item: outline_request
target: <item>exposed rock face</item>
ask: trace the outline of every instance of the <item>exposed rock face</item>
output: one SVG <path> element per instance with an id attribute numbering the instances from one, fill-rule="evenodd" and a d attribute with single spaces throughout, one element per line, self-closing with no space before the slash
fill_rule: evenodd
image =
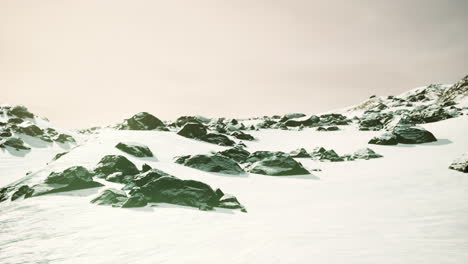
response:
<path id="1" fill-rule="evenodd" d="M 206 135 L 207 134 L 207 130 L 205 126 L 199 123 L 186 123 L 183 127 L 183 128 L 178 131 L 177 134 L 188 138 L 200 138 Z"/>
<path id="2" fill-rule="evenodd" d="M 398 143 L 397 136 L 391 133 L 387 132 L 379 136 L 373 138 L 368 142 L 369 144 L 384 145 L 397 145 Z"/>
<path id="3" fill-rule="evenodd" d="M 140 144 L 136 143 L 126 142 L 119 142 L 115 147 L 120 150 L 136 157 L 153 157 L 153 154 L 149 148 L 145 145 Z"/>
<path id="4" fill-rule="evenodd" d="M 468 173 L 468 153 L 466 153 L 464 154 L 452 162 L 452 164 L 448 167 L 451 169 L 460 171 L 466 173 Z"/>
<path id="5" fill-rule="evenodd" d="M 189 167 L 209 172 L 215 172 L 229 174 L 241 174 L 245 171 L 233 160 L 225 156 L 218 154 L 213 155 L 202 155 L 184 156 L 177 158 L 175 162 Z"/>
<path id="6" fill-rule="evenodd" d="M 241 131 L 235 131 L 230 134 L 230 135 L 235 137 L 235 138 L 243 140 L 247 140 L 250 141 L 256 139 L 253 136 L 247 133 L 245 133 Z"/>
<path id="7" fill-rule="evenodd" d="M 240 146 L 235 146 L 235 147 L 222 151 L 218 152 L 218 154 L 225 156 L 234 160 L 237 162 L 242 163 L 247 159 L 250 154 L 250 152 L 249 152 L 242 147 Z"/>
<path id="8" fill-rule="evenodd" d="M 417 144 L 437 141 L 437 140 L 434 135 L 430 132 L 421 127 L 402 126 L 398 126 L 394 128 L 393 133 L 397 138 L 398 143 L 409 144 Z"/>
<path id="9" fill-rule="evenodd" d="M 294 158 L 309 158 L 311 157 L 309 153 L 303 148 L 300 148 L 290 152 L 289 155 Z"/>
<path id="10" fill-rule="evenodd" d="M 246 161 L 246 162 L 250 163 L 246 168 L 247 171 L 253 173 L 274 176 L 302 175 L 311 173 L 305 169 L 302 164 L 296 161 L 290 156 L 283 152 L 258 151 L 253 153 L 252 153 Z"/>
<path id="11" fill-rule="evenodd" d="M 359 128 L 360 130 L 369 131 L 374 131 L 381 130 L 388 121 L 392 119 L 392 115 L 388 114 L 376 113 L 372 112 L 372 113 L 365 114 L 361 120 L 360 119 Z"/>
<path id="12" fill-rule="evenodd" d="M 117 189 L 110 188 L 105 190 L 97 197 L 90 202 L 99 205 L 105 205 L 122 206 L 127 200 L 127 196 L 125 192 Z"/>
<path id="13" fill-rule="evenodd" d="M 381 155 L 376 153 L 376 152 L 369 148 L 362 148 L 364 149 L 357 150 L 357 151 L 353 153 L 352 158 L 355 159 L 365 159 L 365 160 L 377 158 L 384 157 Z"/>
<path id="14" fill-rule="evenodd" d="M 445 90 L 438 100 L 439 103 L 444 103 L 452 101 L 456 101 L 456 100 L 468 97 L 468 75 L 461 80 L 455 84 L 451 87 Z"/>
<path id="15" fill-rule="evenodd" d="M 17 191 L 12 194 L 11 199 L 13 201 L 19 199 L 17 198 L 25 197 L 29 197 L 33 194 L 34 190 L 27 185 L 22 185 L 24 186 L 19 187 Z"/>
<path id="16" fill-rule="evenodd" d="M 34 114 L 28 111 L 28 109 L 24 106 L 18 105 L 11 108 L 8 113 L 12 115 L 14 115 L 20 118 L 34 118 Z"/>
<path id="17" fill-rule="evenodd" d="M 125 157 L 120 155 L 108 155 L 103 157 L 97 165 L 94 171 L 99 178 L 104 178 L 114 173 L 119 172 L 123 175 L 134 175 L 139 173 L 139 171 L 135 165 Z"/>
<path id="18" fill-rule="evenodd" d="M 10 147 L 15 149 L 18 150 L 30 150 L 31 148 L 25 145 L 23 140 L 19 138 L 13 137 L 11 137 L 4 140 L 0 141 L 0 148 Z"/>
<path id="19" fill-rule="evenodd" d="M 331 161 L 333 162 L 344 161 L 343 157 L 340 157 L 333 149 L 327 150 L 326 149 L 322 147 L 317 147 L 319 148 L 315 148 L 311 154 L 311 158 L 316 160 L 323 161 Z"/>
<path id="20" fill-rule="evenodd" d="M 161 120 L 150 114 L 146 112 L 142 112 L 135 115 L 130 118 L 125 120 L 122 124 L 118 125 L 117 128 L 121 130 L 158 130 L 165 131 L 169 130 L 167 128 Z"/>

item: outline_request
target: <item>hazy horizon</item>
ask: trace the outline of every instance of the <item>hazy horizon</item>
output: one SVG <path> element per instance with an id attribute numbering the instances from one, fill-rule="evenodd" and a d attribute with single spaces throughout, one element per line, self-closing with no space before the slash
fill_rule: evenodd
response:
<path id="1" fill-rule="evenodd" d="M 453 83 L 468 74 L 467 1 L 299 1 L 199 1 L 177 0 L 168 2 L 140 0 L 62 1 L 7 0 L 0 2 L 0 88 L 2 97 L 0 104 L 23 104 L 36 114 L 46 117 L 56 124 L 68 128 L 83 128 L 108 125 L 129 117 L 138 112 L 147 111 L 164 120 L 173 119 L 182 115 L 201 115 L 209 117 L 248 117 L 296 112 L 314 113 L 327 111 L 359 103 L 372 95 L 395 95 L 408 90 L 433 83 Z"/>

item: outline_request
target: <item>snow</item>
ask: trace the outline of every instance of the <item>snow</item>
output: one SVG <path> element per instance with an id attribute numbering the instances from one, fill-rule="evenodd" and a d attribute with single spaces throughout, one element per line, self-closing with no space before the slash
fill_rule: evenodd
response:
<path id="1" fill-rule="evenodd" d="M 175 164 L 172 159 L 177 155 L 199 154 L 226 148 L 179 136 L 172 132 L 146 131 L 120 131 L 106 129 L 66 155 L 44 167 L 45 163 L 60 146 L 34 149 L 22 158 L 3 152 L 0 163 L 2 181 L 11 176 L 12 182 L 26 169 L 19 162 L 27 158 L 27 169 L 40 168 L 21 181 L 28 184 L 41 181 L 52 171 L 59 171 L 74 165 L 94 167 L 101 157 L 108 154 L 125 155 L 138 166 L 145 163 L 181 178 L 200 180 L 234 195 L 246 206 L 248 213 L 223 209 L 208 212 L 186 207 L 164 204 L 136 209 L 127 209 L 99 206 L 89 203 L 104 187 L 49 195 L 11 202 L 0 203 L 0 263 L 360 263 L 468 263 L 468 178 L 466 174 L 447 169 L 451 161 L 467 151 L 468 116 L 422 125 L 438 138 L 438 142 L 419 145 L 378 146 L 366 144 L 368 140 L 381 132 L 360 131 L 354 126 L 343 126 L 340 131 L 318 132 L 311 128 L 300 131 L 271 130 L 249 131 L 258 140 L 251 142 L 245 141 L 249 151 L 262 150 L 290 151 L 304 146 L 309 151 L 318 146 L 335 149 L 340 155 L 369 147 L 385 157 L 377 159 L 342 162 L 321 162 L 308 159 L 297 159 L 308 169 L 322 168 L 312 175 L 281 177 L 248 174 L 237 177 L 205 172 Z M 120 141 L 129 141 L 147 145 L 154 152 L 155 158 L 134 158 L 113 147 Z M 102 181 L 109 187 L 117 187 L 121 185 Z"/>

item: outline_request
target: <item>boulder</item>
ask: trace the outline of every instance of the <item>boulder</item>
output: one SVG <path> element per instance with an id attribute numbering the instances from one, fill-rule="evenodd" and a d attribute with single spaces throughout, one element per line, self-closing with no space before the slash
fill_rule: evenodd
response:
<path id="1" fill-rule="evenodd" d="M 309 158 L 311 157 L 309 153 L 303 148 L 300 148 L 290 152 L 289 155 L 294 158 Z"/>
<path id="2" fill-rule="evenodd" d="M 92 173 L 85 168 L 80 166 L 75 166 L 67 169 L 61 172 L 54 172 L 50 173 L 46 179 L 43 184 L 39 184 L 32 186 L 33 191 L 30 192 L 31 196 L 37 196 L 51 193 L 62 192 L 104 186 L 101 183 L 93 181 L 93 177 Z M 29 198 L 26 195 L 25 198 Z"/>
<path id="3" fill-rule="evenodd" d="M 217 207 L 231 209 L 240 209 L 244 212 L 246 212 L 246 210 L 243 205 L 239 202 L 235 196 L 228 194 L 223 194 L 223 195 L 219 200 Z"/>
<path id="4" fill-rule="evenodd" d="M 201 140 L 209 143 L 216 144 L 222 146 L 231 146 L 235 145 L 235 141 L 232 140 L 228 137 L 224 135 L 215 133 L 209 133 L 199 138 Z"/>
<path id="5" fill-rule="evenodd" d="M 99 205 L 109 205 L 121 207 L 127 200 L 127 196 L 125 192 L 117 189 L 110 188 L 105 190 L 90 202 Z"/>
<path id="6" fill-rule="evenodd" d="M 384 145 L 397 145 L 398 143 L 397 137 L 394 134 L 387 132 L 379 136 L 373 138 L 368 142 L 369 144 Z"/>
<path id="7" fill-rule="evenodd" d="M 364 148 L 358 150 L 352 154 L 352 158 L 355 159 L 365 159 L 365 160 L 377 158 L 384 157 L 381 155 L 376 153 L 376 152 L 369 148 Z"/>
<path id="8" fill-rule="evenodd" d="M 181 127 L 188 123 L 198 123 L 200 124 L 207 123 L 211 120 L 210 119 L 199 116 L 182 116 L 178 118 L 177 118 L 175 122 L 175 124 L 177 127 Z"/>
<path id="9" fill-rule="evenodd" d="M 24 141 L 22 139 L 15 137 L 11 137 L 4 140 L 0 141 L 0 148 L 10 147 L 15 149 L 18 150 L 30 150 L 31 148 L 25 145 Z"/>
<path id="10" fill-rule="evenodd" d="M 253 173 L 274 176 L 303 175 L 311 173 L 305 169 L 302 164 L 293 159 L 291 156 L 283 152 L 257 151 L 250 155 L 246 162 L 250 163 L 246 168 L 247 171 Z"/>
<path id="11" fill-rule="evenodd" d="M 164 176 L 155 180 L 148 182 L 136 191 L 132 191 L 129 193 L 140 193 L 146 197 L 149 202 L 162 203 L 168 203 L 194 207 L 201 209 L 209 209 L 219 204 L 219 198 L 210 186 L 201 182 L 190 180 L 184 180 L 171 176 Z"/>
<path id="12" fill-rule="evenodd" d="M 120 150 L 136 157 L 153 157 L 153 154 L 149 148 L 145 145 L 139 144 L 140 143 L 126 142 L 119 142 L 115 147 Z"/>
<path id="13" fill-rule="evenodd" d="M 63 156 L 69 153 L 68 151 L 64 152 L 63 152 L 56 154 L 52 160 L 53 161 L 57 160 Z"/>
<path id="14" fill-rule="evenodd" d="M 241 163 L 245 161 L 248 157 L 250 154 L 250 152 L 249 152 L 242 147 L 240 146 L 235 146 L 235 147 L 222 151 L 218 152 L 218 154 L 225 156 L 234 160 L 237 162 Z"/>
<path id="15" fill-rule="evenodd" d="M 225 156 L 218 154 L 212 155 L 203 155 L 183 156 L 176 159 L 175 162 L 182 165 L 201 170 L 209 172 L 214 172 L 228 174 L 243 174 L 244 170 L 233 160 Z"/>
<path id="16" fill-rule="evenodd" d="M 100 161 L 97 165 L 94 171 L 97 177 L 104 178 L 111 174 L 116 172 L 120 172 L 124 175 L 134 175 L 139 173 L 139 171 L 135 165 L 125 157 L 120 155 L 105 155 Z"/>
<path id="17" fill-rule="evenodd" d="M 311 158 L 316 160 L 323 161 L 328 161 L 335 162 L 344 161 L 344 158 L 339 156 L 333 149 L 327 150 L 326 149 L 322 147 L 317 147 L 319 148 L 315 148 L 311 154 Z"/>
<path id="18" fill-rule="evenodd" d="M 304 117 L 291 119 L 287 119 L 283 124 L 287 127 L 299 127 L 301 126 L 306 127 L 311 126 L 318 123 L 320 120 L 321 119 L 317 116 L 313 115 L 309 117 Z"/>
<path id="19" fill-rule="evenodd" d="M 56 136 L 53 140 L 57 142 L 62 143 L 72 142 L 72 143 L 76 142 L 74 138 L 72 136 L 65 134 L 60 134 Z"/>
<path id="20" fill-rule="evenodd" d="M 34 114 L 28 111 L 28 110 L 26 107 L 19 105 L 11 108 L 8 113 L 12 115 L 14 115 L 21 118 L 34 118 Z"/>
<path id="21" fill-rule="evenodd" d="M 455 160 L 453 161 L 449 167 L 451 169 L 459 171 L 466 173 L 468 173 L 468 153 L 465 153 Z"/>
<path id="22" fill-rule="evenodd" d="M 331 114 L 324 114 L 320 116 L 320 121 L 318 125 L 326 126 L 339 125 L 347 125 L 353 122 L 345 116 L 341 114 L 333 113 L 329 113 Z"/>
<path id="23" fill-rule="evenodd" d="M 23 123 L 24 120 L 21 118 L 15 117 L 13 118 L 9 118 L 7 122 L 7 123 L 12 124 L 19 124 Z"/>
<path id="24" fill-rule="evenodd" d="M 416 144 L 432 142 L 437 141 L 437 140 L 434 135 L 430 132 L 421 127 L 409 126 L 396 126 L 393 130 L 392 132 L 397 138 L 398 143 L 407 144 Z"/>
<path id="25" fill-rule="evenodd" d="M 205 126 L 203 124 L 197 123 L 186 123 L 183 127 L 183 128 L 178 131 L 177 134 L 188 138 L 200 138 L 206 135 L 207 134 L 207 130 Z"/>
<path id="26" fill-rule="evenodd" d="M 161 120 L 154 116 L 146 112 L 141 112 L 124 121 L 123 123 L 117 126 L 117 129 L 124 130 L 158 130 L 165 131 L 169 130 L 167 128 Z"/>
<path id="27" fill-rule="evenodd" d="M 246 140 L 251 141 L 255 139 L 253 136 L 247 133 L 245 133 L 241 131 L 235 131 L 230 134 L 230 135 L 238 139 L 242 140 Z"/>

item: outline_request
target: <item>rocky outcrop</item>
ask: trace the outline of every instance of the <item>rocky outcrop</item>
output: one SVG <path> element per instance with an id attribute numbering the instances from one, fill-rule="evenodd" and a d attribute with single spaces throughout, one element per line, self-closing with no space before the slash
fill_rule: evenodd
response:
<path id="1" fill-rule="evenodd" d="M 430 132 L 421 127 L 403 126 L 396 126 L 392 132 L 397 138 L 398 143 L 407 144 L 416 144 L 432 142 L 437 141 L 437 140 L 434 135 Z"/>
<path id="2" fill-rule="evenodd" d="M 465 153 L 451 163 L 449 167 L 451 169 L 459 171 L 466 173 L 468 173 L 468 153 Z"/>
<path id="3" fill-rule="evenodd" d="M 29 111 L 25 106 L 17 105 L 18 106 L 13 106 L 13 107 L 9 109 L 8 114 L 16 116 L 20 118 L 34 118 L 34 114 L 30 112 Z"/>
<path id="4" fill-rule="evenodd" d="M 244 170 L 233 160 L 225 156 L 218 154 L 212 155 L 202 155 L 184 156 L 176 158 L 175 162 L 182 165 L 193 168 L 209 172 L 214 172 L 228 174 L 243 174 Z"/>
<path id="5" fill-rule="evenodd" d="M 120 155 L 106 155 L 99 162 L 94 170 L 96 177 L 105 178 L 111 175 L 118 178 L 123 178 L 123 176 L 130 176 L 135 175 L 139 173 L 139 171 L 135 165 L 125 157 Z M 122 173 L 119 175 L 114 173 Z"/>
<path id="6" fill-rule="evenodd" d="M 368 142 L 369 144 L 384 145 L 397 145 L 398 143 L 397 136 L 389 132 L 386 132 L 379 136 L 373 138 Z"/>
<path id="7" fill-rule="evenodd" d="M 235 145 L 235 141 L 232 140 L 228 137 L 222 134 L 213 133 L 209 133 L 199 138 L 201 140 L 209 143 L 216 144 L 222 146 L 233 146 Z"/>
<path id="8" fill-rule="evenodd" d="M 118 206 L 122 206 L 127 200 L 128 199 L 126 194 L 124 191 L 111 188 L 105 190 L 98 196 L 90 202 L 99 205 L 110 205 L 118 207 Z"/>
<path id="9" fill-rule="evenodd" d="M 300 148 L 290 152 L 289 155 L 294 158 L 309 158 L 311 157 L 309 153 L 304 148 Z"/>
<path id="10" fill-rule="evenodd" d="M 16 150 L 30 150 L 31 148 L 25 145 L 24 141 L 22 139 L 14 137 L 11 137 L 0 141 L 0 148 L 3 148 L 10 147 Z"/>
<path id="11" fill-rule="evenodd" d="M 119 142 L 115 147 L 120 150 L 133 156 L 138 157 L 153 157 L 153 154 L 149 148 L 145 145 L 139 144 L 140 143 L 126 142 Z"/>
<path id="12" fill-rule="evenodd" d="M 250 154 L 250 152 L 249 152 L 242 147 L 240 146 L 235 146 L 235 147 L 222 151 L 218 152 L 218 154 L 225 156 L 232 159 L 237 162 L 242 163 L 247 159 Z"/>
<path id="13" fill-rule="evenodd" d="M 205 126 L 203 124 L 197 123 L 192 123 L 194 122 L 190 123 L 186 123 L 177 133 L 178 135 L 183 136 L 189 138 L 199 139 L 207 134 L 207 130 Z"/>
<path id="14" fill-rule="evenodd" d="M 332 149 L 328 150 L 322 147 L 317 147 L 319 148 L 315 148 L 311 154 L 310 153 L 312 159 L 322 161 L 328 161 L 335 162 L 344 161 L 344 158 L 340 156 Z"/>
<path id="15" fill-rule="evenodd" d="M 161 120 L 154 116 L 146 112 L 142 112 L 135 115 L 128 119 L 125 119 L 122 124 L 117 125 L 117 129 L 122 130 L 157 130 L 166 131 L 168 130 L 164 123 Z"/>
<path id="16" fill-rule="evenodd" d="M 246 170 L 251 173 L 262 174 L 264 175 L 277 176 L 302 175 L 309 174 L 311 173 L 305 169 L 302 164 L 293 159 L 291 156 L 283 152 L 260 151 L 256 151 L 250 155 L 246 161 L 247 165 Z"/>
<path id="17" fill-rule="evenodd" d="M 376 153 L 376 152 L 369 148 L 364 148 L 358 150 L 351 155 L 352 159 L 366 159 L 364 160 L 379 158 L 384 156 L 381 155 Z"/>
<path id="18" fill-rule="evenodd" d="M 230 135 L 238 139 L 242 140 L 246 140 L 251 141 L 256 139 L 251 135 L 247 133 L 240 131 L 235 131 L 230 134 Z"/>

